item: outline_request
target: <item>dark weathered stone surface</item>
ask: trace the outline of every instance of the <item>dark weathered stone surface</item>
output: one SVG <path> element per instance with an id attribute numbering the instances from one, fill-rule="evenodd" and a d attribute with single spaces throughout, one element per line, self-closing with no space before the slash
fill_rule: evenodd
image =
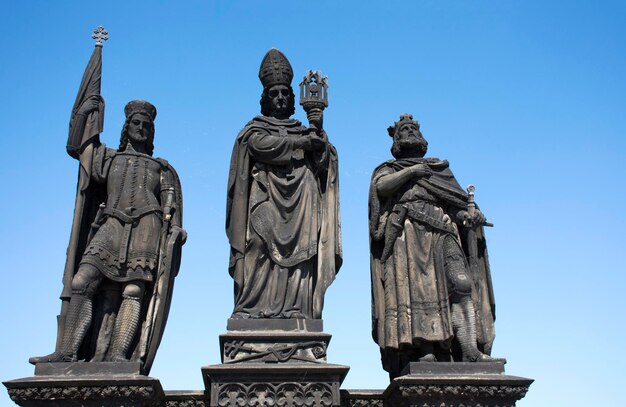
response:
<path id="1" fill-rule="evenodd" d="M 373 328 L 374 338 L 380 347 L 383 366 L 390 374 L 391 378 L 397 377 L 408 363 L 416 361 L 498 361 L 489 356 L 494 338 L 495 305 L 483 226 L 487 225 L 484 217 L 473 201 L 473 190 L 468 194 L 458 183 L 451 172 L 447 161 L 436 158 L 424 158 L 428 144 L 420 131 L 419 125 L 410 114 L 403 114 L 397 122 L 387 130 L 393 139 L 392 152 L 395 159 L 383 163 L 375 169 L 371 181 L 369 202 Z"/>
<path id="2" fill-rule="evenodd" d="M 165 396 L 164 407 L 209 407 L 209 395 L 203 391 L 166 391 Z"/>
<path id="3" fill-rule="evenodd" d="M 460 374 L 464 375 L 485 374 L 503 374 L 504 370 L 505 361 L 494 361 L 492 362 L 456 362 L 452 363 L 430 362 L 412 362 L 407 365 L 401 373 L 401 376 L 412 375 L 455 375 Z"/>
<path id="4" fill-rule="evenodd" d="M 254 362 L 277 363 L 298 363 L 303 362 L 322 363 L 326 361 L 326 350 L 332 336 L 322 332 L 323 328 L 322 320 L 308 319 L 228 319 L 228 333 L 220 335 L 220 349 L 223 363 L 239 363 Z"/>
<path id="5" fill-rule="evenodd" d="M 102 70 L 102 42 L 109 34 L 100 26 L 93 35 L 98 41 L 84 74 L 72 112 L 66 149 L 69 155 L 80 161 L 80 167 L 74 217 L 63 278 L 62 305 L 58 321 L 58 332 L 55 351 L 48 355 L 30 358 L 31 363 L 88 361 L 93 362 L 139 362 L 143 372 L 149 373 L 165 327 L 175 278 L 180 266 L 181 248 L 186 239 L 186 233 L 182 228 L 182 193 L 179 179 L 173 167 L 165 160 L 153 157 L 156 109 L 150 102 L 134 99 L 123 108 L 126 117 L 118 149 L 110 149 L 100 142 L 99 135 L 103 128 L 104 100 L 100 94 Z"/>
<path id="6" fill-rule="evenodd" d="M 325 291 L 332 282 L 342 263 L 340 232 L 337 161 L 337 153 L 323 129 L 323 110 L 328 104 L 326 90 L 328 81 L 316 72 L 309 73 L 303 82 L 302 103 L 310 123 L 308 128 L 290 116 L 295 112 L 295 97 L 291 86 L 293 71 L 288 59 L 279 50 L 271 49 L 262 60 L 259 76 L 264 88 L 261 98 L 261 115 L 252 119 L 237 136 L 232 153 L 228 185 L 226 229 L 231 248 L 229 271 L 235 282 L 235 305 L 232 318 L 241 319 L 321 319 Z"/>
<path id="7" fill-rule="evenodd" d="M 137 375 L 91 375 L 67 376 L 39 376 L 8 381 L 4 383 L 12 400 L 20 406 L 29 407 L 115 407 L 121 406 L 130 407 L 158 406 L 162 405 L 164 398 L 164 392 L 158 379 Z"/>
<path id="8" fill-rule="evenodd" d="M 92 375 L 104 376 L 109 375 L 142 375 L 141 363 L 137 362 L 95 362 L 91 363 L 79 362 L 68 363 L 58 362 L 56 363 L 38 363 L 35 367 L 35 376 L 69 376 Z"/>
<path id="9" fill-rule="evenodd" d="M 227 322 L 227 331 L 253 331 L 257 332 L 270 331 L 282 331 L 323 332 L 323 321 L 320 319 L 236 319 L 230 318 Z"/>
<path id="10" fill-rule="evenodd" d="M 273 405 L 288 407 L 298 407 L 302 406 L 315 407 L 340 406 L 339 387 L 350 367 L 346 366 L 329 364 L 293 364 L 244 363 L 228 365 L 224 364 L 203 367 L 202 371 L 206 389 L 210 394 L 210 403 L 211 407 L 224 406 L 247 406 L 251 407 Z"/>
<path id="11" fill-rule="evenodd" d="M 290 63 L 280 51 L 273 49 L 266 54 L 261 65 L 259 76 L 264 88 L 261 100 L 261 115 L 250 121 L 237 137 L 233 151 L 229 173 L 226 228 L 231 248 L 230 273 L 235 281 L 235 307 L 227 326 L 228 332 L 220 336 L 220 350 L 223 364 L 203 367 L 202 371 L 211 406 L 302 406 L 319 407 L 340 405 L 339 386 L 350 367 L 326 364 L 326 352 L 331 336 L 323 332 L 322 311 L 325 292 L 342 263 L 340 235 L 337 168 L 337 154 L 323 129 L 323 109 L 328 105 L 327 80 L 318 72 L 309 71 L 301 85 L 301 101 L 310 123 L 309 129 L 290 117 L 295 111 L 295 98 L 291 84 L 293 73 Z"/>
<path id="12" fill-rule="evenodd" d="M 332 335 L 319 332 L 297 332 L 293 331 L 279 332 L 258 331 L 254 332 L 244 331 L 230 331 L 220 336 L 220 346 L 223 363 L 261 362 L 270 363 L 293 363 L 306 362 L 321 363 L 326 361 L 326 351 Z"/>
<path id="13" fill-rule="evenodd" d="M 340 394 L 342 407 L 383 407 L 384 403 L 383 390 L 355 390 L 352 389 L 348 390 L 341 390 Z"/>
<path id="14" fill-rule="evenodd" d="M 514 406 L 517 401 L 524 397 L 533 380 L 521 377 L 505 375 L 501 363 L 467 363 L 449 362 L 427 363 L 422 366 L 422 362 L 411 364 L 408 369 L 411 373 L 395 378 L 384 392 L 385 406 L 404 407 L 414 406 L 439 407 L 485 407 L 489 406 L 496 407 Z"/>

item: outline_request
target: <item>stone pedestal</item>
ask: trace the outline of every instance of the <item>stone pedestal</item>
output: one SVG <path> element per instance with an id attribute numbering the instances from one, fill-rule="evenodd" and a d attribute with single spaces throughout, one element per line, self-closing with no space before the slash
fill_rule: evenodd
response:
<path id="1" fill-rule="evenodd" d="M 220 336 L 220 344 L 222 364 L 202 367 L 202 372 L 206 390 L 210 395 L 210 406 L 263 406 L 272 405 L 284 407 L 327 407 L 340 405 L 340 395 L 339 388 L 349 369 L 348 366 L 330 364 L 326 363 L 326 350 L 332 336 L 323 332 L 322 320 L 288 319 L 229 319 L 227 327 L 227 333 Z"/>
<path id="2" fill-rule="evenodd" d="M 209 407 L 209 401 L 207 393 L 204 391 L 165 391 L 165 400 L 162 405 L 165 407 Z"/>
<path id="3" fill-rule="evenodd" d="M 383 394 L 384 406 L 407 407 L 413 406 L 428 407 L 513 407 L 518 400 L 524 397 L 533 380 L 504 374 L 504 361 L 500 362 L 479 362 L 475 363 L 455 362 L 422 362 L 412 363 L 404 370 L 403 375 L 393 380 Z"/>
<path id="4" fill-rule="evenodd" d="M 13 401 L 20 406 L 31 407 L 105 407 L 121 406 L 128 407 L 160 406 L 164 399 L 164 392 L 158 379 L 145 376 L 140 374 L 140 363 L 121 363 L 94 363 L 76 362 L 74 363 L 41 363 L 36 365 L 35 376 L 4 382 Z"/>
<path id="5" fill-rule="evenodd" d="M 339 388 L 349 369 L 347 366 L 328 364 L 297 364 L 241 363 L 243 364 L 225 364 L 202 367 L 202 372 L 206 388 L 210 393 L 210 407 L 225 406 L 251 407 L 264 406 L 298 407 L 302 406 L 313 407 L 328 407 L 340 405 L 340 395 Z"/>
<path id="6" fill-rule="evenodd" d="M 326 351 L 332 335 L 324 333 L 322 320 L 291 319 L 274 320 L 270 319 L 229 319 L 227 326 L 228 333 L 220 335 L 220 346 L 222 363 L 254 362 L 259 363 L 296 363 L 303 362 L 326 363 Z"/>

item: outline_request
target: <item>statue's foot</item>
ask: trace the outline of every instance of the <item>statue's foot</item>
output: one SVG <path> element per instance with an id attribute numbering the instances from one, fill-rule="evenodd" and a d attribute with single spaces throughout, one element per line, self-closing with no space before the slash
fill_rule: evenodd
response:
<path id="1" fill-rule="evenodd" d="M 29 358 L 29 363 L 35 365 L 38 363 L 65 362 L 76 362 L 77 359 L 72 355 L 68 355 L 60 353 L 56 351 L 48 355 Z"/>
<path id="2" fill-rule="evenodd" d="M 296 311 L 291 311 L 285 312 L 280 314 L 281 317 L 287 319 L 306 319 L 305 315 L 300 311 Z"/>
<path id="3" fill-rule="evenodd" d="M 476 351 L 476 352 L 472 354 L 467 356 L 465 354 L 463 357 L 463 361 L 466 362 L 499 362 L 504 360 L 505 359 L 492 357 L 483 353 L 479 351 Z"/>
<path id="4" fill-rule="evenodd" d="M 123 356 L 121 355 L 112 355 L 106 358 L 107 363 L 108 362 L 128 362 L 129 360 Z"/>
<path id="5" fill-rule="evenodd" d="M 233 319 L 249 319 L 250 317 L 251 316 L 247 313 L 243 312 L 236 312 L 232 314 L 230 318 Z"/>
<path id="6" fill-rule="evenodd" d="M 418 359 L 419 362 L 435 362 L 437 361 L 436 357 L 433 353 L 429 353 L 423 356 Z"/>

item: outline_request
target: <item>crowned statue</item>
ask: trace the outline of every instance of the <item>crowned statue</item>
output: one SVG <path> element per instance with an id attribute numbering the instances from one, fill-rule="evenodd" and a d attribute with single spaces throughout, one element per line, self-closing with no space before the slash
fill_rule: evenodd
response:
<path id="1" fill-rule="evenodd" d="M 380 348 L 383 366 L 390 374 L 391 378 L 397 377 L 409 362 L 461 361 L 474 362 L 497 360 L 489 356 L 494 338 L 495 305 L 484 233 L 485 217 L 473 202 L 473 194 L 466 193 L 457 182 L 446 160 L 425 157 L 428 144 L 420 131 L 419 125 L 410 114 L 404 114 L 387 130 L 393 141 L 391 152 L 395 159 L 383 163 L 375 169 L 371 181 L 369 203 L 369 215 L 371 259 L 373 336 Z"/>

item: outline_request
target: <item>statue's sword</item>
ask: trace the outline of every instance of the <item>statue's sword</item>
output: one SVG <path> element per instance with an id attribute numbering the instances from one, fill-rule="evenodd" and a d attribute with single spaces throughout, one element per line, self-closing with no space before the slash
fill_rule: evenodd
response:
<path id="1" fill-rule="evenodd" d="M 475 284 L 478 280 L 478 275 L 479 271 L 478 264 L 478 249 L 475 225 L 472 224 L 471 220 L 474 216 L 476 212 L 475 195 L 474 197 L 475 186 L 470 184 L 467 188 L 468 197 L 467 210 L 469 217 L 469 219 L 464 222 L 467 229 L 466 233 L 467 239 L 467 246 L 468 250 L 467 257 L 472 277 Z"/>
<path id="2" fill-rule="evenodd" d="M 477 231 L 477 226 L 484 226 L 493 227 L 493 224 L 485 221 L 482 225 L 473 224 L 469 219 L 473 218 L 476 212 L 475 195 L 475 186 L 470 184 L 467 188 L 468 198 L 467 211 L 469 215 L 468 221 L 465 222 L 466 227 L 467 249 L 468 251 L 467 258 L 476 293 L 478 299 L 482 299 L 483 295 L 483 284 L 479 283 L 487 277 L 485 269 L 480 267 Z M 481 321 L 483 320 L 482 309 L 480 306 L 475 308 L 477 318 Z M 484 326 L 480 324 L 480 328 L 484 330 Z"/>

